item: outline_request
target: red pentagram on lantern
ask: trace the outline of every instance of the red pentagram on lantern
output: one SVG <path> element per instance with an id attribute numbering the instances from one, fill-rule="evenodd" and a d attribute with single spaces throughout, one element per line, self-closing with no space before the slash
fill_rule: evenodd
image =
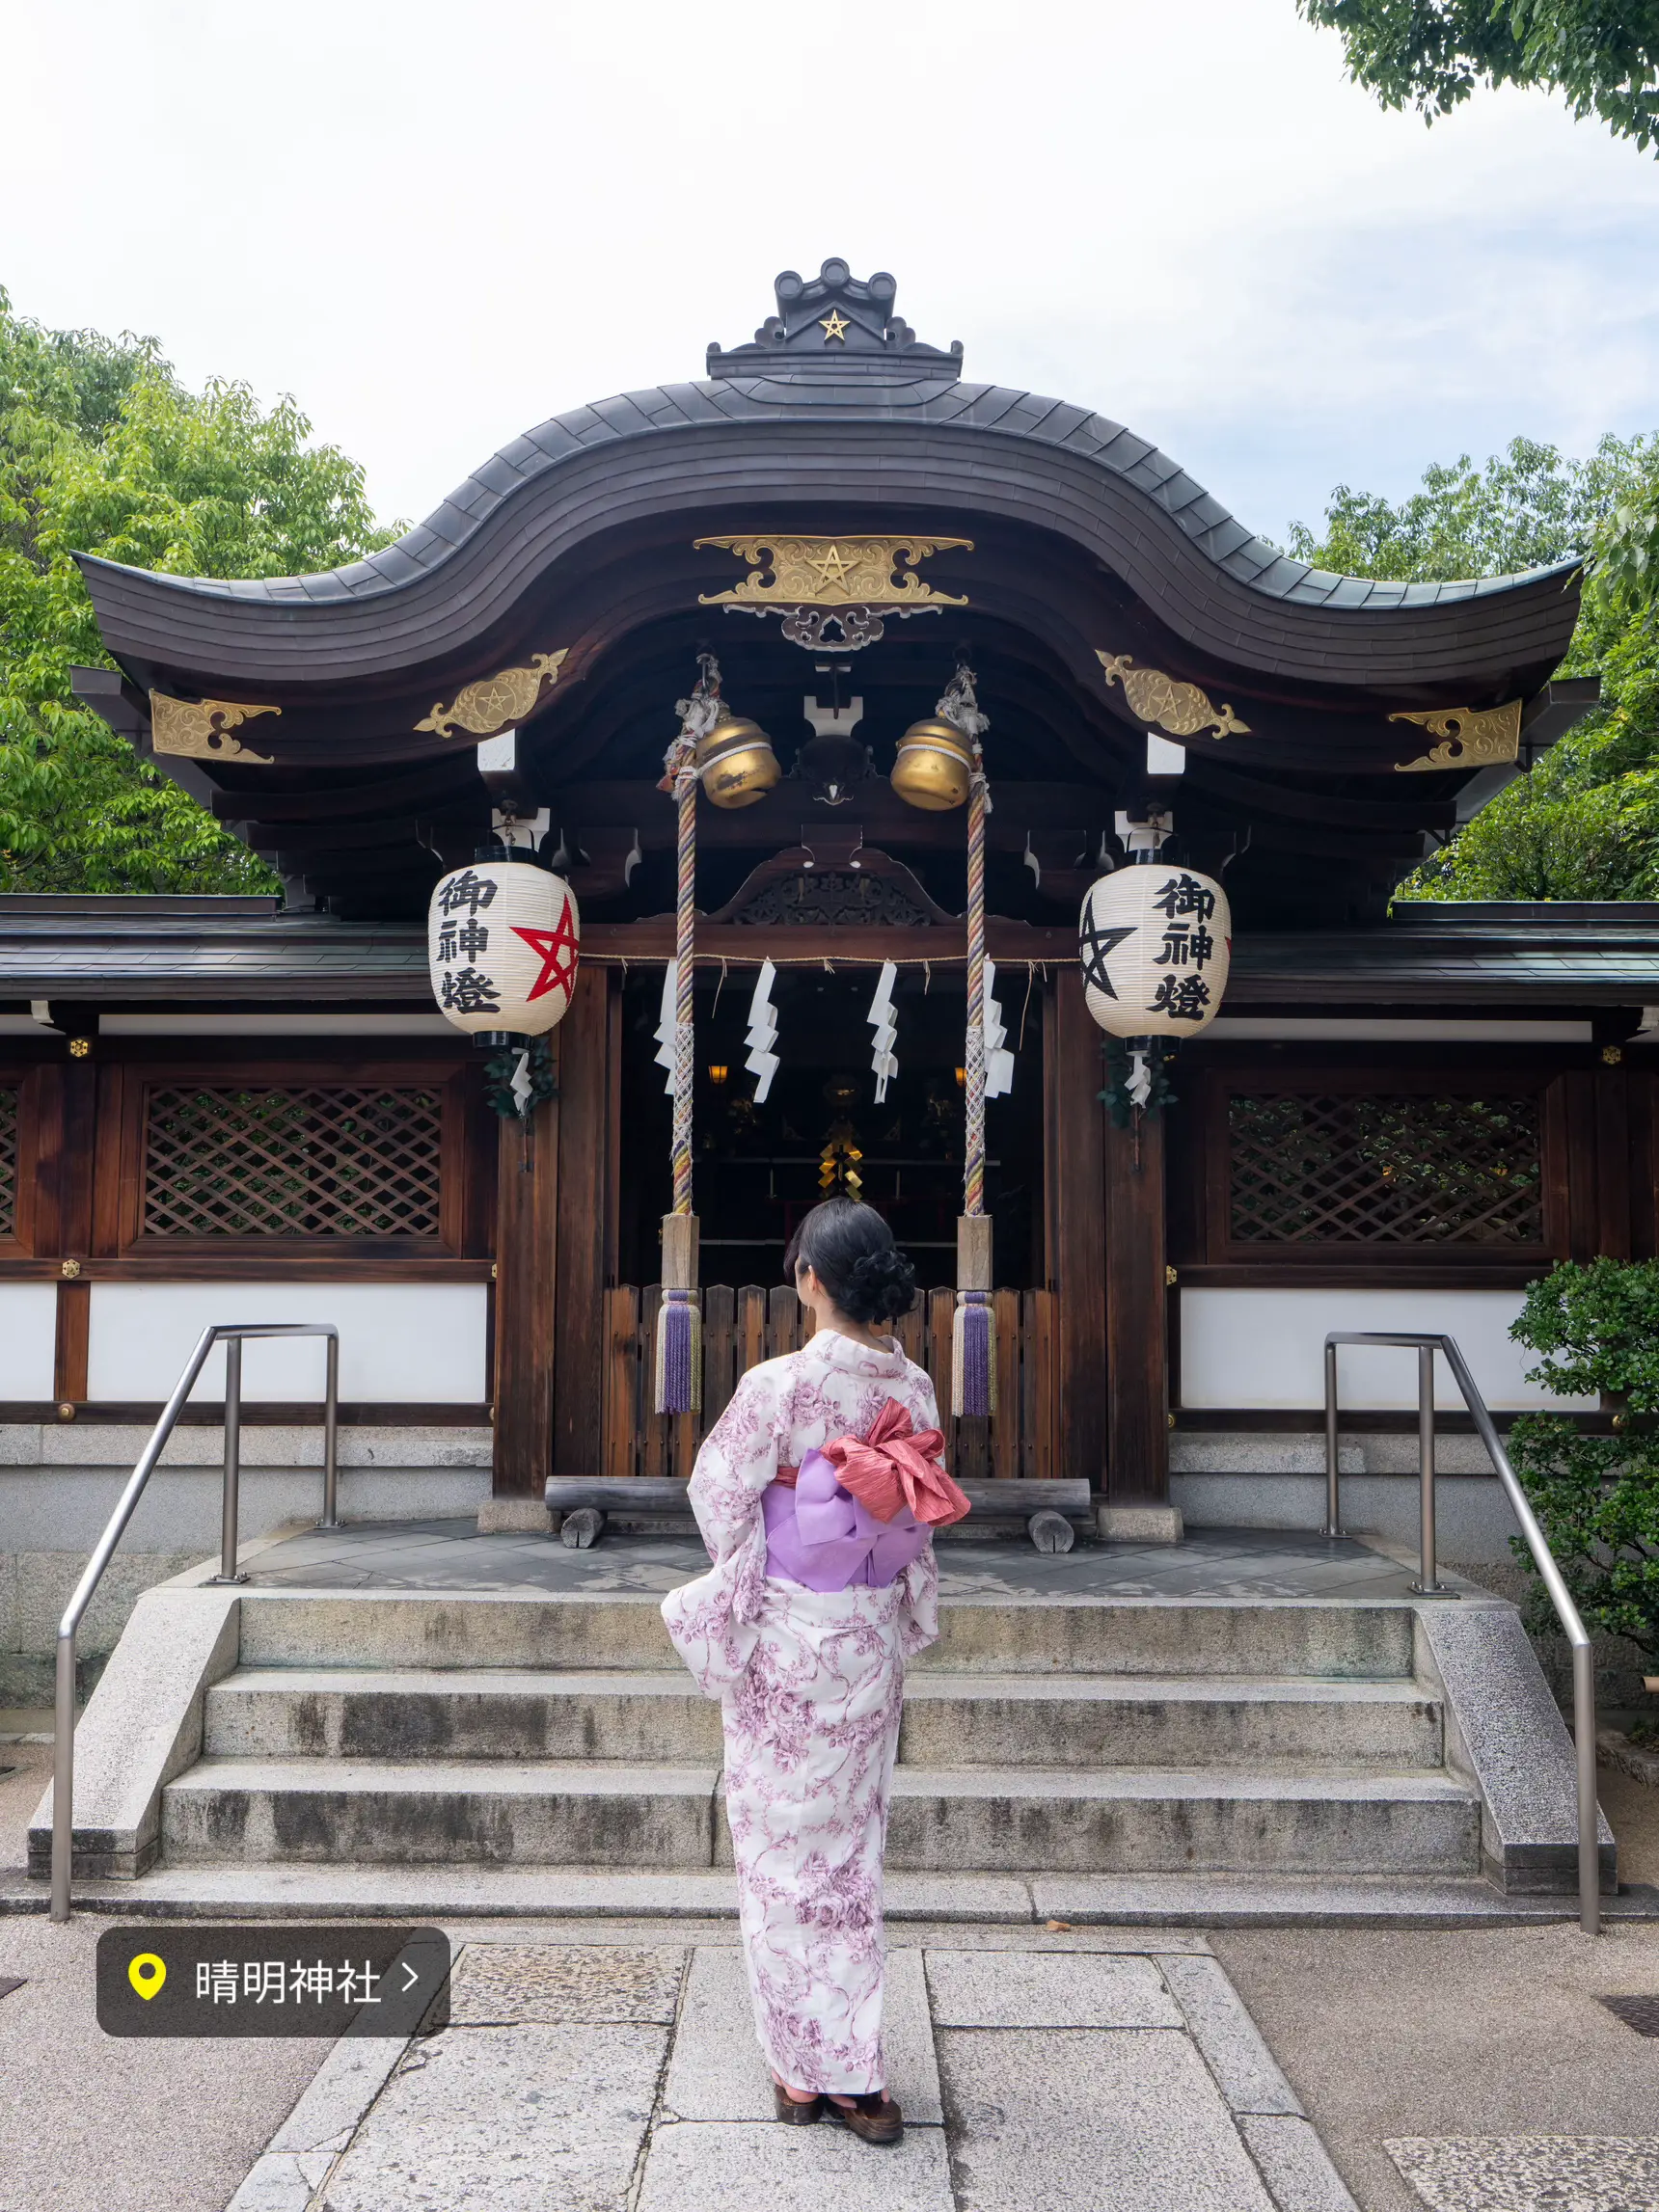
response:
<path id="1" fill-rule="evenodd" d="M 533 1002 L 554 989 L 561 989 L 568 995 L 572 992 L 579 955 L 579 941 L 572 921 L 571 905 L 567 901 L 560 914 L 557 929 L 549 931 L 513 926 L 515 934 L 527 943 L 542 961 L 541 971 L 526 995 L 529 1002 Z"/>

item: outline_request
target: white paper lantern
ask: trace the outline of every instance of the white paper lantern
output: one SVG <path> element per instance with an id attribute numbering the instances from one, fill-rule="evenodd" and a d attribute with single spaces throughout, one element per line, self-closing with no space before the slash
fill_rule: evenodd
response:
<path id="1" fill-rule="evenodd" d="M 552 1030 L 565 1014 L 573 992 L 579 959 L 580 925 L 577 902 L 564 880 L 545 868 L 523 861 L 485 858 L 446 875 L 434 889 L 429 908 L 429 970 L 434 996 L 444 1016 L 464 1032 L 537 1036 Z"/>
<path id="2" fill-rule="evenodd" d="M 1231 922 L 1226 895 L 1214 879 L 1177 864 L 1133 864 L 1096 880 L 1083 899 L 1079 924 L 1079 948 L 1086 1000 L 1093 1018 L 1106 1033 L 1121 1037 L 1191 1037 L 1207 1026 L 1219 1010 L 1229 972 Z"/>

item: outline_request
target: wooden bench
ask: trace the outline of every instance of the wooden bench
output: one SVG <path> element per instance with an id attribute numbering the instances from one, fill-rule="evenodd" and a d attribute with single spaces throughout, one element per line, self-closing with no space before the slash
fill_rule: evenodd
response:
<path id="1" fill-rule="evenodd" d="M 1086 1478 L 1048 1480 L 970 1480 L 962 1485 L 973 1511 L 959 1527 L 965 1533 L 989 1527 L 1023 1526 L 1035 1548 L 1046 1552 L 1070 1551 L 1079 1528 L 1086 1534 L 1093 1528 L 1093 1501 Z M 545 1498 L 551 1513 L 558 1518 L 561 1539 L 570 1549 L 587 1549 L 601 1537 L 610 1515 L 666 1517 L 694 1527 L 685 1480 L 652 1477 L 552 1477 L 546 1482 Z"/>

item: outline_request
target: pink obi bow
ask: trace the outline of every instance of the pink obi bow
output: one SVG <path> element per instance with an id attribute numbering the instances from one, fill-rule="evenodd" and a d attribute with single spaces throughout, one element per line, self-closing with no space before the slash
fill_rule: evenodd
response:
<path id="1" fill-rule="evenodd" d="M 864 1441 L 848 1435 L 806 1453 L 799 1469 L 779 1468 L 776 1481 L 762 1494 L 769 1573 L 820 1592 L 835 1592 L 856 1584 L 885 1588 L 928 1546 L 928 1526 L 961 1520 L 970 1508 L 966 1497 L 936 1459 L 944 1443 L 938 1429 L 912 1435 L 910 1416 L 890 1398 Z"/>
<path id="2" fill-rule="evenodd" d="M 968 1498 L 939 1462 L 944 1441 L 942 1432 L 935 1427 L 915 1434 L 909 1412 L 890 1396 L 864 1440 L 847 1434 L 821 1446 L 824 1457 L 836 1469 L 841 1485 L 880 1522 L 888 1524 L 907 1505 L 917 1522 L 929 1525 L 947 1525 L 962 1520 L 970 1510 Z"/>

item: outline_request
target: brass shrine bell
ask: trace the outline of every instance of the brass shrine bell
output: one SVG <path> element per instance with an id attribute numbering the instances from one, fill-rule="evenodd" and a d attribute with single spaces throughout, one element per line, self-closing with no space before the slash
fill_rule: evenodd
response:
<path id="1" fill-rule="evenodd" d="M 724 716 L 697 742 L 696 770 L 711 803 L 724 809 L 737 809 L 756 803 L 780 781 L 782 771 L 767 735 L 753 720 L 739 716 Z"/>
<path id="2" fill-rule="evenodd" d="M 893 790 L 906 803 L 923 810 L 943 811 L 961 807 L 968 798 L 973 764 L 971 743 L 953 724 L 941 718 L 925 718 L 911 725 L 900 741 L 890 780 Z"/>

